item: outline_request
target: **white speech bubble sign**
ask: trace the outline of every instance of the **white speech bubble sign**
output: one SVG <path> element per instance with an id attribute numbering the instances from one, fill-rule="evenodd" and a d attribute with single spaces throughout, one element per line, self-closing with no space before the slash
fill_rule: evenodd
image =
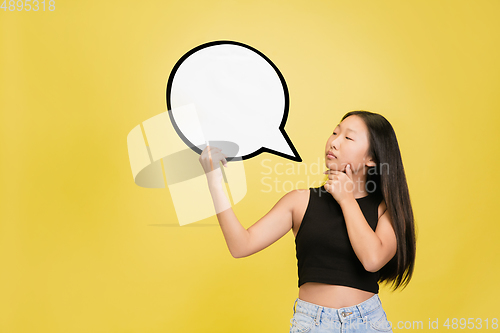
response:
<path id="1" fill-rule="evenodd" d="M 234 158 L 238 160 L 248 159 L 264 152 L 271 153 L 298 162 L 302 161 L 284 129 L 288 115 L 289 103 L 288 89 L 283 76 L 275 65 L 261 52 L 243 43 L 231 41 L 216 41 L 201 45 L 189 51 L 176 63 L 169 77 L 166 95 L 168 112 L 173 125 L 178 135 L 190 148 L 200 154 L 203 147 L 199 144 L 197 130 L 182 118 L 182 108 L 187 105 L 195 106 L 198 120 L 196 127 L 201 126 L 202 134 L 206 141 L 233 142 L 240 148 L 234 156 L 228 156 L 228 162 Z"/>

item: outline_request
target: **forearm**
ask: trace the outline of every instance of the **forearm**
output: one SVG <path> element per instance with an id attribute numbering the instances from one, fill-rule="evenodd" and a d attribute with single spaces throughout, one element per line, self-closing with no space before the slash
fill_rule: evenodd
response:
<path id="1" fill-rule="evenodd" d="M 233 257 L 237 258 L 245 256 L 245 251 L 247 247 L 249 237 L 249 233 L 241 224 L 237 218 L 225 193 L 224 192 L 222 183 L 209 183 L 209 187 L 212 197 L 218 220 L 229 250 Z"/>
<path id="2" fill-rule="evenodd" d="M 356 255 L 367 271 L 377 271 L 378 268 L 382 250 L 382 243 L 380 239 L 371 228 L 365 218 L 358 204 L 354 198 L 350 198 L 339 203 L 343 212 L 349 238 L 352 246 Z"/>

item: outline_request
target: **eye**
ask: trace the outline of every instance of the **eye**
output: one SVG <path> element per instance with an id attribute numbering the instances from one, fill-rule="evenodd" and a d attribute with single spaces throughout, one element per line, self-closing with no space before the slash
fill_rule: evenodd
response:
<path id="1" fill-rule="evenodd" d="M 350 137 L 346 137 L 346 139 L 353 141 Z"/>
<path id="2" fill-rule="evenodd" d="M 336 132 L 331 133 L 334 135 L 336 135 Z"/>

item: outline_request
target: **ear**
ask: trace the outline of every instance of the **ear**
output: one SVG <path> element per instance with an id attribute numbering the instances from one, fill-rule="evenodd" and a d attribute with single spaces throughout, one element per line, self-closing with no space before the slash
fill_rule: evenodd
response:
<path id="1" fill-rule="evenodd" d="M 377 165 L 374 160 L 370 158 L 365 164 L 366 166 L 371 167 L 375 167 Z"/>

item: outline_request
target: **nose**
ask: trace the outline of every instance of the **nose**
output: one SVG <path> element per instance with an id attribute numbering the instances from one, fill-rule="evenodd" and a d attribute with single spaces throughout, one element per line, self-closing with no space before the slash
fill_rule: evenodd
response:
<path id="1" fill-rule="evenodd" d="M 339 138 L 332 140 L 330 145 L 332 149 L 337 150 L 338 150 L 339 145 L 337 139 Z"/>

